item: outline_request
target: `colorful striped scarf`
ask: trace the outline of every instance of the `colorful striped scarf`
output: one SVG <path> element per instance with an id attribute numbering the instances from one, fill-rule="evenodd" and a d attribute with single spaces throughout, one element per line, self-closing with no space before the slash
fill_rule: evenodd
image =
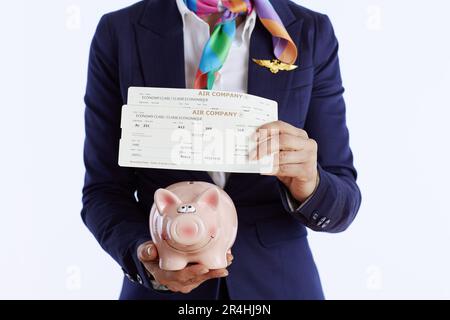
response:
<path id="1" fill-rule="evenodd" d="M 293 64 L 297 58 L 297 49 L 294 43 L 284 27 L 278 15 L 271 4 L 269 0 L 183 0 L 188 8 L 200 17 L 204 17 L 216 13 L 223 13 L 217 22 L 211 35 L 203 51 L 196 77 L 194 87 L 198 89 L 212 89 L 215 79 L 216 73 L 223 65 L 227 57 L 236 32 L 236 18 L 240 16 L 248 16 L 254 8 L 263 26 L 271 33 L 273 44 L 275 57 L 286 64 Z"/>

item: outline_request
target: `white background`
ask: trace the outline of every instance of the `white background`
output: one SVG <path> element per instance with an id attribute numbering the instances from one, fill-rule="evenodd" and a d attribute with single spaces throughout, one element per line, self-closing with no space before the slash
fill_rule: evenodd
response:
<path id="1" fill-rule="evenodd" d="M 448 15 L 450 3 L 443 0 L 418 1 L 412 0 L 369 1 L 365 0 L 304 0 L 303 5 L 328 14 L 333 21 L 341 46 L 340 53 L 348 107 L 348 120 L 363 199 L 363 204 L 356 221 L 346 233 L 335 235 L 310 233 L 311 244 L 321 275 L 327 299 L 370 299 L 427 298 L 450 299 L 450 244 L 449 133 L 450 49 Z M 88 49 L 97 22 L 102 14 L 132 4 L 132 0 L 70 1 L 62 0 L 20 1 L 2 2 L 0 12 L 1 54 L 0 58 L 1 122 L 0 193 L 1 197 L 0 244 L 0 298 L 64 299 L 93 298 L 117 299 L 123 274 L 120 269 L 100 248 L 82 223 L 79 213 L 84 168 L 82 161 L 84 95 Z"/>

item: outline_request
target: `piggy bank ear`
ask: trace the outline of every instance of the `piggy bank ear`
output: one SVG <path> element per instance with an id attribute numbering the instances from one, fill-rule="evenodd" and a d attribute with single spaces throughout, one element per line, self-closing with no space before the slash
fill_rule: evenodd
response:
<path id="1" fill-rule="evenodd" d="M 159 189 L 155 192 L 154 197 L 154 201 L 160 214 L 163 214 L 164 210 L 169 206 L 172 205 L 177 205 L 181 204 L 181 200 L 173 193 L 165 189 Z"/>
<path id="2" fill-rule="evenodd" d="M 212 208 L 215 209 L 218 207 L 219 203 L 219 191 L 215 188 L 210 188 L 205 191 L 198 197 L 196 202 L 200 204 L 204 204 L 207 205 Z"/>

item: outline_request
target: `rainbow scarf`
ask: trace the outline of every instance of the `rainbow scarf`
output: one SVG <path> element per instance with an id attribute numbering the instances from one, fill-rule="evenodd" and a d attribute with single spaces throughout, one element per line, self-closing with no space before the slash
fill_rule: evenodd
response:
<path id="1" fill-rule="evenodd" d="M 211 35 L 203 51 L 196 77 L 194 87 L 197 89 L 212 89 L 215 79 L 216 73 L 223 65 L 227 57 L 236 32 L 236 17 L 249 15 L 254 8 L 256 13 L 264 27 L 271 33 L 272 37 L 275 57 L 286 64 L 293 64 L 297 58 L 297 48 L 284 27 L 278 15 L 271 4 L 269 0 L 183 0 L 189 9 L 201 17 L 220 12 L 222 16 L 217 22 Z"/>

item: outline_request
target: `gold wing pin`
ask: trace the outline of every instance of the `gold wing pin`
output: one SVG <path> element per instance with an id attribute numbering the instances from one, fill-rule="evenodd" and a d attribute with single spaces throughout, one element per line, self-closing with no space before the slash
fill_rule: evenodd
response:
<path id="1" fill-rule="evenodd" d="M 252 59 L 255 63 L 261 66 L 268 68 L 273 74 L 277 74 L 280 71 L 290 71 L 295 70 L 298 66 L 292 64 L 288 64 L 284 63 L 279 60 L 275 59 L 271 60 L 264 60 Z"/>

